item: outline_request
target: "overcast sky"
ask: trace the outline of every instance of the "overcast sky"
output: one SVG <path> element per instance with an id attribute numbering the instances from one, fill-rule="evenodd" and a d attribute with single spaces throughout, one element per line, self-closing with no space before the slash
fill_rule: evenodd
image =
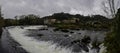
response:
<path id="1" fill-rule="evenodd" d="M 3 13 L 5 18 L 12 18 L 17 15 L 22 15 L 33 14 L 40 15 L 41 17 L 53 14 L 53 13 L 64 12 L 74 14 L 90 15 L 93 14 L 103 14 L 101 7 L 101 2 L 104 0 L 0 0 L 0 4 L 2 7 L 2 13 Z"/>

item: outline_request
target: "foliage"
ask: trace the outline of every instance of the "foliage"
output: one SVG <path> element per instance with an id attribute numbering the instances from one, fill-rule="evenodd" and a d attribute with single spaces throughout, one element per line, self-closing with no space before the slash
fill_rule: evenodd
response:
<path id="1" fill-rule="evenodd" d="M 120 9 L 119 9 L 116 15 L 114 23 L 112 29 L 111 27 L 111 32 L 109 32 L 105 38 L 105 42 L 104 40 L 105 45 L 107 48 L 107 53 L 119 53 L 120 51 L 120 27 L 119 29 L 120 25 Z"/>
<path id="2" fill-rule="evenodd" d="M 10 26 L 23 25 L 39 25 L 43 24 L 43 18 L 42 20 L 39 16 L 32 14 L 27 15 L 15 16 L 15 19 L 5 19 L 5 26 Z"/>
<path id="3" fill-rule="evenodd" d="M 98 41 L 98 39 L 99 38 L 95 37 L 92 43 L 92 48 L 96 48 L 99 47 L 102 42 Z"/>
<path id="4" fill-rule="evenodd" d="M 2 16 L 1 10 L 1 6 L 0 9 L 0 28 L 4 26 L 4 20 Z"/>
<path id="5" fill-rule="evenodd" d="M 64 12 L 60 13 L 54 13 L 53 15 L 44 17 L 42 18 L 45 20 L 49 19 L 47 20 L 52 19 L 56 19 L 56 22 L 55 22 L 51 24 L 48 25 L 53 26 L 61 28 L 68 29 L 66 28 L 73 29 L 79 28 L 83 29 L 96 30 L 101 30 L 105 29 L 103 30 L 110 29 L 111 24 L 113 20 L 114 19 L 109 19 L 103 16 L 99 15 L 85 16 L 79 14 L 73 15 L 72 15 L 68 13 L 62 13 Z M 69 22 L 72 18 L 73 20 L 75 18 L 80 20 L 76 20 L 76 22 L 74 23 Z M 68 23 L 64 23 L 63 21 L 65 20 L 69 20 L 68 21 Z M 60 21 L 62 23 L 57 23 L 57 21 Z"/>
<path id="6" fill-rule="evenodd" d="M 20 19 L 18 20 L 20 25 L 37 25 L 42 24 L 43 20 L 40 19 L 40 17 L 32 14 L 26 16 L 24 15 L 20 16 Z"/>
<path id="7" fill-rule="evenodd" d="M 1 10 L 1 6 L 0 8 L 0 36 L 2 33 L 2 28 L 5 24 L 4 25 L 4 20 L 2 16 Z"/>
<path id="8" fill-rule="evenodd" d="M 13 26 L 18 25 L 16 20 L 10 19 L 5 19 L 5 26 Z"/>
<path id="9" fill-rule="evenodd" d="M 63 23 L 65 22 L 60 23 L 56 23 L 56 22 L 50 25 L 50 26 L 54 26 L 59 28 L 68 29 L 75 29 L 75 30 L 80 28 L 85 29 L 91 29 L 98 30 L 109 29 L 111 25 L 111 23 L 113 19 L 107 19 L 106 17 L 99 15 L 85 16 L 79 14 L 73 15 L 72 15 L 68 13 L 62 13 L 64 12 L 60 13 L 54 13 L 54 14 L 50 16 L 46 16 L 41 18 L 39 16 L 32 14 L 27 15 L 15 16 L 15 19 L 5 19 L 5 26 L 9 26 L 20 25 L 41 25 L 42 24 L 43 25 L 44 24 L 44 20 L 51 19 L 55 19 L 60 21 L 67 20 L 75 18 L 80 19 L 75 22 L 77 23 Z"/>

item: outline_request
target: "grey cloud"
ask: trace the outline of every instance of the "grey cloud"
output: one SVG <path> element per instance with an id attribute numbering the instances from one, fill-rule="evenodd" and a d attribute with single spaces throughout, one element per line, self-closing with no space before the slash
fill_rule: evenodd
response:
<path id="1" fill-rule="evenodd" d="M 8 18 L 12 18 L 17 15 L 30 14 L 36 14 L 42 16 L 46 16 L 54 13 L 61 12 L 65 12 L 73 14 L 77 14 L 77 13 L 85 15 L 91 14 L 96 11 L 93 10 L 98 10 L 100 9 L 99 5 L 95 4 L 97 3 L 96 0 L 0 0 L 0 6 L 1 4 L 3 9 L 2 11 L 4 15 L 4 17 Z"/>

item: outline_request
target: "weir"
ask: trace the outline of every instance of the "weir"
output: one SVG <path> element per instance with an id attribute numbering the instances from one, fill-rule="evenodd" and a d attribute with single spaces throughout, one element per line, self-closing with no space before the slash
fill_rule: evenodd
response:
<path id="1" fill-rule="evenodd" d="M 27 53 L 21 46 L 19 43 L 18 41 L 17 43 L 17 41 L 12 38 L 14 37 L 11 37 L 9 32 L 8 29 L 8 28 L 4 29 L 3 30 L 3 31 L 1 39 L 1 45 L 2 47 L 5 51 L 5 53 Z"/>
<path id="2" fill-rule="evenodd" d="M 47 35 L 40 38 L 42 39 L 38 38 L 35 37 L 37 37 L 36 34 L 31 34 L 30 32 L 36 33 L 35 32 L 39 33 L 44 31 L 42 31 L 35 30 L 43 27 L 44 26 L 37 26 L 27 27 L 29 26 L 21 28 L 21 26 L 14 26 L 16 27 L 12 26 L 14 27 L 8 27 L 3 30 L 2 39 L 1 41 L 2 43 L 3 48 L 7 51 L 8 51 L 8 53 L 101 53 L 105 50 L 105 48 L 102 43 L 99 47 L 100 47 L 100 48 L 99 52 L 97 52 L 97 49 L 93 48 L 95 49 L 91 49 L 91 47 L 92 47 L 90 43 L 88 46 L 86 45 L 85 47 L 81 48 L 80 49 L 79 48 L 76 47 L 79 47 L 76 42 L 74 45 L 69 45 L 69 43 L 73 40 L 75 39 L 69 39 L 71 40 L 65 39 L 67 38 L 62 38 L 63 37 L 62 36 L 58 36 L 58 37 L 53 35 L 53 36 L 49 36 Z M 85 48 L 86 46 L 88 49 L 90 51 L 85 51 L 83 48 Z M 30 29 L 34 30 L 35 31 L 29 31 Z M 60 40 L 62 39 L 64 41 L 59 42 Z M 28 35 L 32 35 L 33 36 L 28 36 Z M 76 52 L 73 50 L 77 50 Z M 67 45 L 62 44 L 64 43 Z M 48 34 L 50 35 L 49 32 Z M 61 39 L 59 38 L 60 37 L 61 37 Z M 51 39 L 49 38 L 51 37 Z M 67 42 L 65 41 L 67 40 Z M 78 49 L 80 50 L 78 51 Z M 70 47 L 67 47 L 68 46 Z"/>

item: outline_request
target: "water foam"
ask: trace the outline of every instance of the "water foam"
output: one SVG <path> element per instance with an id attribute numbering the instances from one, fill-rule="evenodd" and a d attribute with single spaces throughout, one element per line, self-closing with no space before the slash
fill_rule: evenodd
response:
<path id="1" fill-rule="evenodd" d="M 37 40 L 31 37 L 29 37 L 25 36 L 25 34 L 26 30 L 18 28 L 19 27 L 15 27 L 15 28 L 8 29 L 8 30 L 10 33 L 11 37 L 21 44 L 22 46 L 21 47 L 25 49 L 27 51 L 31 53 L 72 53 L 70 49 L 63 48 L 59 47 L 55 44 L 51 44 L 53 43 L 51 42 L 37 41 Z"/>
<path id="2" fill-rule="evenodd" d="M 16 40 L 18 42 L 20 42 L 18 43 L 22 45 L 20 46 L 25 49 L 27 52 L 32 53 L 75 53 L 71 51 L 73 50 L 66 48 L 62 48 L 64 47 L 57 46 L 57 44 L 53 44 L 52 41 L 44 42 L 46 41 L 39 41 L 31 37 L 25 36 L 27 33 L 26 34 L 27 30 L 26 29 L 36 29 L 36 26 L 33 26 L 29 27 L 27 28 L 27 27 L 24 29 L 19 28 L 21 27 L 16 27 L 8 29 L 9 32 L 12 38 Z M 95 49 L 91 49 L 91 47 L 89 47 L 89 52 L 86 52 L 82 50 L 82 51 L 78 53 L 97 53 Z M 102 45 L 99 47 L 101 48 L 99 53 L 103 53 L 103 52 L 105 49 L 106 48 Z"/>

